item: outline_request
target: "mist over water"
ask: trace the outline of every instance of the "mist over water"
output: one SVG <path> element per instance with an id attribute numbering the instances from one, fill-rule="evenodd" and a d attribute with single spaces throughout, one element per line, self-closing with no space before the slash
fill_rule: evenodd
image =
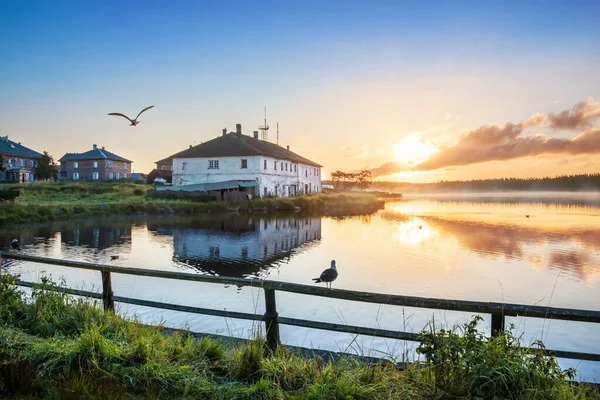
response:
<path id="1" fill-rule="evenodd" d="M 500 194 L 468 195 L 406 196 L 404 200 L 387 204 L 384 210 L 369 216 L 341 218 L 326 218 L 295 215 L 285 217 L 231 215 L 224 217 L 148 217 L 133 219 L 84 220 L 0 231 L 0 243 L 7 246 L 13 237 L 21 237 L 25 254 L 136 267 L 274 280 L 307 284 L 335 259 L 340 273 L 333 287 L 384 293 L 441 298 L 544 305 L 593 310 L 600 310 L 600 200 L 595 194 L 536 193 Z M 418 332 L 435 316 L 436 325 L 450 327 L 468 320 L 470 315 L 463 313 L 361 304 L 285 293 L 276 293 L 279 315 L 322 321 Z M 113 275 L 113 288 L 116 295 L 235 311 L 264 313 L 263 294 L 261 290 L 122 275 Z M 289 344 L 374 355 L 412 353 L 415 344 L 345 334 L 282 326 L 282 342 Z M 600 344 L 591 338 L 600 337 L 600 327 L 592 324 L 510 318 L 526 341 L 542 338 L 549 348 L 600 353 Z M 186 326 L 195 331 L 249 337 L 258 326 L 252 322 L 148 309 L 120 304 L 119 311 L 128 315 L 137 314 L 145 321 L 177 327 Z M 10 261 L 10 269 L 21 274 L 23 280 L 36 281 L 44 270 L 55 278 L 64 277 L 68 286 L 100 291 L 100 275 L 96 272 Z M 579 366 L 582 379 L 600 380 L 600 365 L 591 362 L 561 361 L 564 366 Z M 120 255 L 118 260 L 110 261 L 110 255 Z M 489 329 L 489 317 L 481 328 Z"/>

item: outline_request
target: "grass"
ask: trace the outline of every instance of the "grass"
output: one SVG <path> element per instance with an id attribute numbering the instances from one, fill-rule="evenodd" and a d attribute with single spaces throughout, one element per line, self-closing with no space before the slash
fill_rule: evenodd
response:
<path id="1" fill-rule="evenodd" d="M 400 369 L 390 362 L 370 366 L 351 357 L 341 357 L 333 361 L 307 357 L 283 347 L 271 352 L 260 336 L 249 342 L 224 342 L 205 337 L 198 339 L 184 331 L 169 333 L 160 327 L 148 327 L 103 311 L 92 301 L 73 298 L 54 291 L 55 284 L 44 278 L 28 297 L 15 286 L 12 278 L 4 273 L 0 281 L 0 398 L 97 399 L 149 399 L 193 398 L 218 399 L 451 399 L 462 398 L 501 399 L 597 399 L 597 393 L 583 385 L 574 385 L 567 382 L 572 371 L 561 371 L 554 359 L 538 354 L 528 354 L 510 333 L 491 339 L 481 336 L 476 329 L 478 318 L 464 325 L 461 332 L 424 331 L 419 349 L 425 361 Z"/>
<path id="2" fill-rule="evenodd" d="M 234 204 L 223 202 L 215 202 L 154 198 L 146 196 L 146 191 L 151 186 L 129 183 L 60 183 L 39 182 L 29 184 L 9 187 L 19 189 L 20 194 L 13 203 L 0 203 L 0 226 L 29 222 L 42 222 L 90 216 L 151 214 L 187 214 L 227 212 L 231 210 L 246 212 L 271 212 L 275 211 L 294 212 L 299 207 L 302 211 L 318 212 L 324 215 L 347 215 L 372 213 L 383 207 L 384 201 L 373 195 L 360 193 L 322 194 L 289 198 L 274 198 L 256 199 L 248 203 Z"/>

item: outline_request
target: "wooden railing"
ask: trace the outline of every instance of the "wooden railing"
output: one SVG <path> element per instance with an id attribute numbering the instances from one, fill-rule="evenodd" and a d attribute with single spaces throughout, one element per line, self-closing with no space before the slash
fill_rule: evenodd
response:
<path id="1" fill-rule="evenodd" d="M 265 322 L 267 343 L 273 348 L 280 344 L 279 326 L 280 324 L 402 340 L 419 341 L 419 334 L 411 332 L 404 332 L 284 317 L 278 315 L 276 304 L 276 291 L 331 298 L 375 304 L 447 310 L 479 314 L 491 314 L 491 335 L 497 335 L 505 329 L 505 317 L 525 317 L 595 323 L 600 323 L 600 311 L 561 308 L 502 303 L 439 299 L 374 293 L 340 289 L 329 289 L 321 287 L 266 280 L 236 278 L 167 271 L 133 268 L 29 256 L 18 253 L 0 253 L 0 265 L 3 258 L 8 259 L 98 271 L 102 274 L 102 293 L 93 292 L 57 286 L 56 290 L 69 294 L 101 299 L 105 310 L 113 312 L 115 302 L 183 312 Z M 195 307 L 119 296 L 113 293 L 111 279 L 112 273 L 218 284 L 256 287 L 264 290 L 266 312 L 262 315 L 249 313 Z M 546 353 L 562 358 L 596 361 L 600 361 L 600 354 L 546 349 Z M 36 283 L 20 281 L 16 284 L 26 287 L 33 287 Z"/>

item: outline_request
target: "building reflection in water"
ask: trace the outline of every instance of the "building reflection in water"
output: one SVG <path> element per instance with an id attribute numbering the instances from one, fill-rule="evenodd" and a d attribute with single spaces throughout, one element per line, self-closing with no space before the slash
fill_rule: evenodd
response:
<path id="1" fill-rule="evenodd" d="M 101 225 L 100 223 L 96 226 L 76 225 L 63 227 L 60 231 L 61 235 L 61 244 L 68 246 L 83 246 L 99 250 L 104 250 L 114 246 L 131 245 L 132 241 L 131 236 L 131 224 L 116 225 L 106 224 Z"/>
<path id="2" fill-rule="evenodd" d="M 276 267 L 278 263 L 290 257 L 299 250 L 318 243 L 321 238 L 321 219 L 306 217 L 273 218 L 263 217 L 231 216 L 225 219 L 195 221 L 184 226 L 179 221 L 171 224 L 166 221 L 154 225 L 149 223 L 148 229 L 157 233 L 173 237 L 174 261 L 181 265 L 194 268 L 203 272 L 221 276 L 242 277 L 256 277 L 263 278 L 267 276 L 272 267 Z"/>

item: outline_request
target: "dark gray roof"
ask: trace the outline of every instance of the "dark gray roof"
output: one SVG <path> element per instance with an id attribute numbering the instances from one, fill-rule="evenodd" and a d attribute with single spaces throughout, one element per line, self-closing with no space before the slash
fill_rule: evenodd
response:
<path id="1" fill-rule="evenodd" d="M 25 157 L 34 158 L 38 158 L 43 155 L 39 153 L 11 140 L 7 137 L 0 137 L 0 154 L 4 154 Z"/>
<path id="2" fill-rule="evenodd" d="M 106 159 L 110 160 L 127 162 L 131 163 L 131 161 L 108 151 L 100 148 L 96 148 L 89 151 L 82 153 L 67 153 L 58 161 L 70 161 L 93 160 Z"/>
<path id="3" fill-rule="evenodd" d="M 289 160 L 293 162 L 322 167 L 321 165 L 284 148 L 280 146 L 267 141 L 259 140 L 247 135 L 239 135 L 236 133 L 232 132 L 227 134 L 182 151 L 162 160 L 164 162 L 174 158 L 220 157 L 252 156 L 257 155 L 266 156 L 282 160 Z"/>

